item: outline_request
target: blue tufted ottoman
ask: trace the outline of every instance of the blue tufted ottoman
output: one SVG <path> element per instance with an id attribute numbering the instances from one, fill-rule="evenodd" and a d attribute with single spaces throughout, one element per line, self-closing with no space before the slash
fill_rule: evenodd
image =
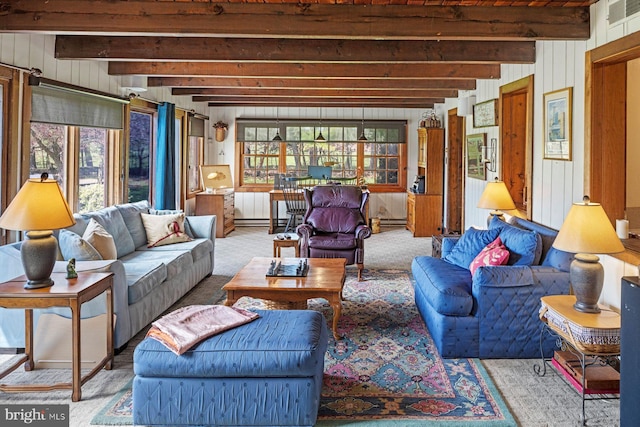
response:
<path id="1" fill-rule="evenodd" d="M 135 425 L 208 426 L 313 426 L 316 421 L 319 405 L 328 335 L 325 319 L 321 313 L 308 310 L 269 310 L 260 312 L 261 318 L 207 339 L 178 357 L 156 339 L 146 338 L 134 350 L 133 419 Z"/>

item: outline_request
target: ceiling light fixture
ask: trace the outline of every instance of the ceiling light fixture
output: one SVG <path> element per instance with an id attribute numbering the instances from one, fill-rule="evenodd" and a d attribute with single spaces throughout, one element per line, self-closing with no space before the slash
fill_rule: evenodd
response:
<path id="1" fill-rule="evenodd" d="M 365 135 L 364 120 L 364 107 L 362 107 L 362 129 L 361 134 L 358 139 L 358 141 L 365 142 L 363 141 L 368 141 Z"/>
<path id="2" fill-rule="evenodd" d="M 322 134 L 322 107 L 320 107 L 320 130 L 318 136 L 313 140 L 316 142 L 326 142 L 326 140 Z"/>
<path id="3" fill-rule="evenodd" d="M 277 130 L 276 134 L 272 140 L 272 141 L 277 142 L 281 142 L 283 141 L 280 135 L 279 134 L 279 107 L 277 107 L 277 111 L 276 115 L 277 117 L 276 122 L 277 126 Z"/>

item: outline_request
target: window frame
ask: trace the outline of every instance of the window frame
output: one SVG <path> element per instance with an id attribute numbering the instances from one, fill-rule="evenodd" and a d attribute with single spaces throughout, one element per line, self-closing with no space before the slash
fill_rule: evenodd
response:
<path id="1" fill-rule="evenodd" d="M 313 127 L 316 134 L 321 128 L 324 135 L 328 136 L 328 127 L 339 125 L 347 127 L 356 127 L 358 136 L 362 131 L 362 120 L 323 120 L 321 125 L 318 120 L 309 119 L 301 120 L 294 119 L 288 120 L 266 119 L 236 119 L 236 130 L 235 141 L 236 147 L 234 156 L 236 166 L 234 175 L 234 186 L 236 192 L 267 192 L 273 190 L 273 183 L 259 184 L 255 183 L 247 184 L 243 183 L 244 169 L 244 141 L 240 141 L 239 134 L 243 132 L 246 125 L 259 124 L 263 127 L 268 128 L 268 138 L 273 138 L 277 129 L 283 140 L 279 145 L 278 154 L 264 156 L 278 158 L 278 173 L 286 173 L 287 141 L 285 141 L 287 124 L 302 127 Z M 381 184 L 367 183 L 367 188 L 372 192 L 406 192 L 407 174 L 408 141 L 407 120 L 371 120 L 365 122 L 365 129 L 380 128 L 387 124 L 400 130 L 400 142 L 390 142 L 398 145 L 398 180 L 396 184 Z M 340 141 L 350 143 L 356 143 L 356 167 L 364 171 L 365 144 L 378 142 L 366 142 L 357 141 Z"/>

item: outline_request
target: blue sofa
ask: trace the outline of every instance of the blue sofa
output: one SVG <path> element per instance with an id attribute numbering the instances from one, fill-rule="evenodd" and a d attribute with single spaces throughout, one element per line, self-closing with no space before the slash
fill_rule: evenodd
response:
<path id="1" fill-rule="evenodd" d="M 545 356 L 551 356 L 556 342 L 548 336 L 540 344 L 540 331 L 542 324 L 538 317 L 541 296 L 556 294 L 568 294 L 570 289 L 569 267 L 574 255 L 551 247 L 558 231 L 517 217 L 512 217 L 508 223 L 495 218 L 491 222 L 488 230 L 470 229 L 461 236 L 444 238 L 442 244 L 442 258 L 423 256 L 415 257 L 412 263 L 412 271 L 415 282 L 415 302 L 441 355 L 446 358 L 476 357 L 485 358 L 540 358 L 541 346 Z M 508 265 L 499 266 L 481 266 L 472 277 L 468 266 L 483 247 L 495 240 L 499 236 L 510 253 Z"/>
<path id="2" fill-rule="evenodd" d="M 146 232 L 141 217 L 142 213 L 158 215 L 176 213 L 176 211 L 157 211 L 151 208 L 147 201 L 112 206 L 93 212 L 73 215 L 77 223 L 67 229 L 68 233 L 63 237 L 57 232 L 61 249 L 54 271 L 65 272 L 67 263 L 62 254 L 66 252 L 62 245 L 75 245 L 70 250 L 80 251 L 77 239 L 82 236 L 92 217 L 113 237 L 117 252 L 117 260 L 102 260 L 101 257 L 78 259 L 76 266 L 77 271 L 109 271 L 114 273 L 113 297 L 115 314 L 114 345 L 116 349 L 124 347 L 129 340 L 213 271 L 216 216 L 185 216 L 185 232 L 191 236 L 192 241 L 148 248 Z M 0 348 L 25 348 L 24 310 L 0 308 Z M 5 281 L 24 274 L 20 257 L 20 242 L 0 247 L 0 281 Z M 82 305 L 81 318 L 89 318 L 105 313 L 105 299 L 102 295 Z M 41 313 L 45 312 L 70 317 L 70 310 L 65 307 L 43 310 L 34 310 L 34 329 Z"/>

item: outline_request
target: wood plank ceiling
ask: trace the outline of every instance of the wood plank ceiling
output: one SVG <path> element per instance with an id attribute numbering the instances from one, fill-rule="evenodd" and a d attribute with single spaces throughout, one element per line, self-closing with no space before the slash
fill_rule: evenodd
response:
<path id="1" fill-rule="evenodd" d="M 196 102 L 205 102 L 212 106 L 251 105 L 427 108 L 457 95 L 458 91 L 474 89 L 476 80 L 500 78 L 500 64 L 530 64 L 535 62 L 535 40 L 585 40 L 589 38 L 589 5 L 598 0 L 559 1 L 439 0 L 271 0 L 231 0 L 227 2 L 147 0 L 6 0 L 0 2 L 0 32 L 56 34 L 55 57 L 60 60 L 82 59 L 108 62 L 109 75 L 146 75 L 149 86 L 170 86 L 173 95 L 191 97 Z"/>

